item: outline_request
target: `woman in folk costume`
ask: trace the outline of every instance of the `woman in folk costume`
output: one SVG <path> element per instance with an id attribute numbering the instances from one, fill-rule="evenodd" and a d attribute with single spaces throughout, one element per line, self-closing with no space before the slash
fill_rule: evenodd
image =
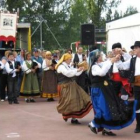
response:
<path id="1" fill-rule="evenodd" d="M 94 110 L 95 114 L 94 116 L 94 120 L 90 123 L 89 122 L 89 126 L 92 132 L 94 132 L 96 135 L 101 129 L 103 135 L 115 136 L 117 135 L 110 131 L 111 130 L 119 130 L 130 125 L 134 120 L 135 118 L 135 111 L 134 113 L 135 104 L 133 109 L 126 100 L 124 96 L 123 101 L 115 92 L 113 85 L 109 79 L 108 72 L 112 64 L 116 61 L 117 61 L 117 57 L 111 58 L 111 59 L 104 62 L 102 61 L 102 57 L 99 53 L 93 60 L 93 62 L 91 66 L 89 74 L 91 81 L 91 97 Z"/>
<path id="2" fill-rule="evenodd" d="M 70 64 L 72 59 L 72 55 L 68 53 L 65 53 L 61 58 L 55 68 L 56 68 L 57 71 L 58 85 L 60 89 L 60 99 L 58 104 L 57 109 L 60 114 L 62 114 L 64 120 L 66 121 L 70 118 L 72 118 L 71 121 L 72 124 L 80 124 L 77 118 L 82 118 L 89 113 L 89 112 L 92 108 L 92 106 L 90 98 L 86 93 L 75 81 L 75 76 L 78 76 L 83 72 L 84 68 L 82 67 L 78 68 L 78 69 L 70 67 Z"/>
<path id="3" fill-rule="evenodd" d="M 27 52 L 26 55 L 26 59 L 23 63 L 22 67 L 24 72 L 24 74 L 21 86 L 20 95 L 25 97 L 25 101 L 28 103 L 29 102 L 35 102 L 34 98 L 35 96 L 39 96 L 40 95 L 39 86 L 37 78 L 36 72 L 38 68 L 41 68 L 41 64 L 35 61 L 36 60 L 32 61 L 31 58 L 31 53 Z"/>
<path id="4" fill-rule="evenodd" d="M 42 88 L 42 97 L 44 98 L 48 98 L 47 101 L 54 101 L 54 98 L 58 96 L 57 89 L 57 77 L 55 69 L 56 61 L 52 59 L 52 55 L 50 51 L 47 51 L 46 53 L 46 57 L 43 61 L 42 67 L 43 71 L 43 75 Z"/>

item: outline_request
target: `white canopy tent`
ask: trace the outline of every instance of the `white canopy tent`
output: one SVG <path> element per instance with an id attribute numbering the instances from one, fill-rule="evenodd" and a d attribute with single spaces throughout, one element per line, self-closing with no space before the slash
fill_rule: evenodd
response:
<path id="1" fill-rule="evenodd" d="M 133 45 L 135 41 L 140 41 L 140 13 L 138 13 L 133 15 L 114 21 L 111 22 L 106 24 L 107 40 L 107 51 L 110 51 L 112 49 L 112 45 L 115 43 L 120 42 L 124 48 L 128 51 L 130 51 L 130 46 L 132 46 Z"/>

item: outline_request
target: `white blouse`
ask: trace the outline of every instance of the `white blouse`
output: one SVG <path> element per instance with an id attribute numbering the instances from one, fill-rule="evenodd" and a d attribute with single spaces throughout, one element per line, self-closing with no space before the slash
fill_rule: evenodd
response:
<path id="1" fill-rule="evenodd" d="M 5 68 L 4 67 L 4 64 L 0 61 L 0 65 L 1 63 L 0 68 L 1 69 Z"/>
<path id="2" fill-rule="evenodd" d="M 106 61 L 101 63 L 96 63 L 96 64 L 92 66 L 92 75 L 95 76 L 101 76 L 102 77 L 106 75 L 110 68 L 112 64 L 113 63 L 109 60 Z"/>
<path id="3" fill-rule="evenodd" d="M 82 74 L 83 71 L 77 72 L 77 69 L 75 68 L 70 67 L 72 66 L 68 66 L 68 64 L 64 62 L 62 64 L 58 66 L 57 73 L 61 73 L 66 76 L 69 77 L 80 76 L 78 75 Z"/>
<path id="4" fill-rule="evenodd" d="M 29 74 L 31 71 L 32 70 L 28 68 L 26 64 L 26 61 L 31 65 L 32 64 L 32 60 L 27 60 L 25 61 L 23 62 L 22 69 L 26 74 Z M 37 63 L 39 68 L 41 68 L 41 64 L 34 60 L 33 61 Z"/>
<path id="5" fill-rule="evenodd" d="M 42 65 L 42 69 L 45 71 L 49 70 L 49 68 L 46 63 L 46 59 L 44 59 Z"/>

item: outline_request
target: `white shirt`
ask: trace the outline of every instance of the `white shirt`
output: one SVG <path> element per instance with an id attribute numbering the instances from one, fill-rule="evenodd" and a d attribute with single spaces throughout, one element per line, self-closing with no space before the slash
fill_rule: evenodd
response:
<path id="1" fill-rule="evenodd" d="M 13 61 L 9 61 L 12 63 L 13 67 L 13 69 L 11 69 L 9 64 L 10 63 L 6 62 L 5 67 L 7 73 L 9 74 L 13 74 L 12 77 L 15 77 L 16 75 L 15 62 Z"/>
<path id="2" fill-rule="evenodd" d="M 14 73 L 15 69 L 15 62 L 13 61 L 9 61 L 12 63 L 13 67 L 13 69 L 11 69 L 9 64 L 10 63 L 6 62 L 5 67 L 7 73 L 9 74 L 12 73 L 10 74 Z"/>
<path id="3" fill-rule="evenodd" d="M 64 76 L 69 77 L 79 76 L 83 71 L 77 72 L 77 69 L 75 68 L 73 68 L 69 66 L 68 65 L 67 63 L 63 62 L 62 64 L 58 66 L 57 73 L 62 73 Z"/>
<path id="4" fill-rule="evenodd" d="M 128 61 L 129 60 L 132 58 L 131 55 L 127 54 L 128 53 L 123 53 L 122 55 L 124 59 L 124 61 Z M 118 73 L 119 71 L 117 64 L 118 63 L 114 63 L 113 66 L 113 73 Z"/>
<path id="5" fill-rule="evenodd" d="M 97 62 L 96 64 L 92 66 L 92 75 L 95 76 L 101 76 L 102 77 L 106 75 L 110 68 L 112 64 L 113 63 L 109 60 L 106 61 L 98 64 Z"/>
<path id="6" fill-rule="evenodd" d="M 132 58 L 132 56 L 131 55 L 127 53 L 123 53 L 122 55 L 125 61 L 126 61 Z"/>
<path id="7" fill-rule="evenodd" d="M 24 61 L 22 66 L 22 70 L 27 74 L 31 72 L 31 69 L 28 68 L 26 64 L 26 62 L 27 61 L 30 65 L 32 64 L 32 60 L 26 60 L 26 61 Z M 34 60 L 33 61 L 37 63 L 39 68 L 41 68 L 41 64 Z"/>
<path id="8" fill-rule="evenodd" d="M 77 54 L 79 59 L 79 62 L 83 62 L 83 55 L 81 54 Z"/>
<path id="9" fill-rule="evenodd" d="M 113 66 L 113 71 L 111 72 L 115 73 L 118 73 L 119 71 L 116 63 L 114 63 Z"/>
<path id="10" fill-rule="evenodd" d="M 3 69 L 4 68 L 4 64 L 0 61 L 1 67 L 0 65 L 0 69 Z"/>
<path id="11" fill-rule="evenodd" d="M 130 65 L 131 59 L 125 62 L 119 61 L 117 63 L 117 67 L 121 70 L 126 70 L 130 69 Z M 136 59 L 135 67 L 135 71 L 134 76 L 136 76 L 140 75 L 140 59 L 138 56 Z"/>

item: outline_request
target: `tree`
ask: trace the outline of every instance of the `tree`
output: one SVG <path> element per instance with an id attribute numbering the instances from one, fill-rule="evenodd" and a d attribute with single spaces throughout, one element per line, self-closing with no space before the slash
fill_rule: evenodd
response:
<path id="1" fill-rule="evenodd" d="M 32 31 L 33 32 L 39 24 L 40 21 L 42 20 L 41 17 L 47 21 L 47 23 L 61 45 L 61 41 L 62 43 L 62 48 L 63 46 L 63 40 L 62 35 L 64 31 L 65 23 L 66 18 L 67 18 L 65 9 L 63 9 L 65 0 L 24 0 L 7 0 L 7 9 L 12 12 L 13 10 L 19 8 L 20 6 L 20 15 L 19 22 L 27 22 L 31 23 Z M 43 23 L 42 28 L 43 32 L 42 33 L 44 44 L 44 48 L 48 50 L 54 49 L 59 47 L 49 30 L 46 26 L 45 23 Z M 33 35 L 32 40 L 32 47 L 40 47 L 40 38 L 39 40 L 40 34 L 40 30 L 36 30 L 38 31 Z"/>
<path id="2" fill-rule="evenodd" d="M 87 7 L 85 5 L 85 0 L 74 0 L 76 1 L 72 1 L 69 3 L 71 6 L 69 10 L 70 10 L 69 16 L 67 17 L 69 17 L 68 21 L 66 25 L 66 35 L 68 38 L 67 42 L 67 46 L 70 46 L 71 43 L 77 41 L 81 40 L 80 39 L 80 30 L 81 24 L 87 23 L 89 15 L 88 14 Z"/>
<path id="3" fill-rule="evenodd" d="M 119 16 L 121 16 L 117 10 L 115 10 L 114 16 L 114 20 L 116 20 L 122 17 Z"/>
<path id="4" fill-rule="evenodd" d="M 103 12 L 107 12 L 108 13 L 106 17 L 109 19 L 111 15 L 108 14 L 112 13 L 111 9 L 115 7 L 117 7 L 120 2 L 120 0 L 93 0 L 95 1 L 91 0 L 87 0 L 87 6 L 90 13 L 90 18 L 94 24 L 95 24 L 97 28 L 100 28 L 104 26 L 105 28 L 104 18 L 102 16 Z"/>
<path id="5" fill-rule="evenodd" d="M 107 14 L 106 15 L 106 21 L 111 21 L 112 19 L 112 11 L 113 10 L 109 9 Z"/>
<path id="6" fill-rule="evenodd" d="M 130 8 L 129 6 L 123 16 L 124 17 L 138 13 L 138 12 L 137 8 L 135 8 L 132 6 L 130 6 Z"/>

